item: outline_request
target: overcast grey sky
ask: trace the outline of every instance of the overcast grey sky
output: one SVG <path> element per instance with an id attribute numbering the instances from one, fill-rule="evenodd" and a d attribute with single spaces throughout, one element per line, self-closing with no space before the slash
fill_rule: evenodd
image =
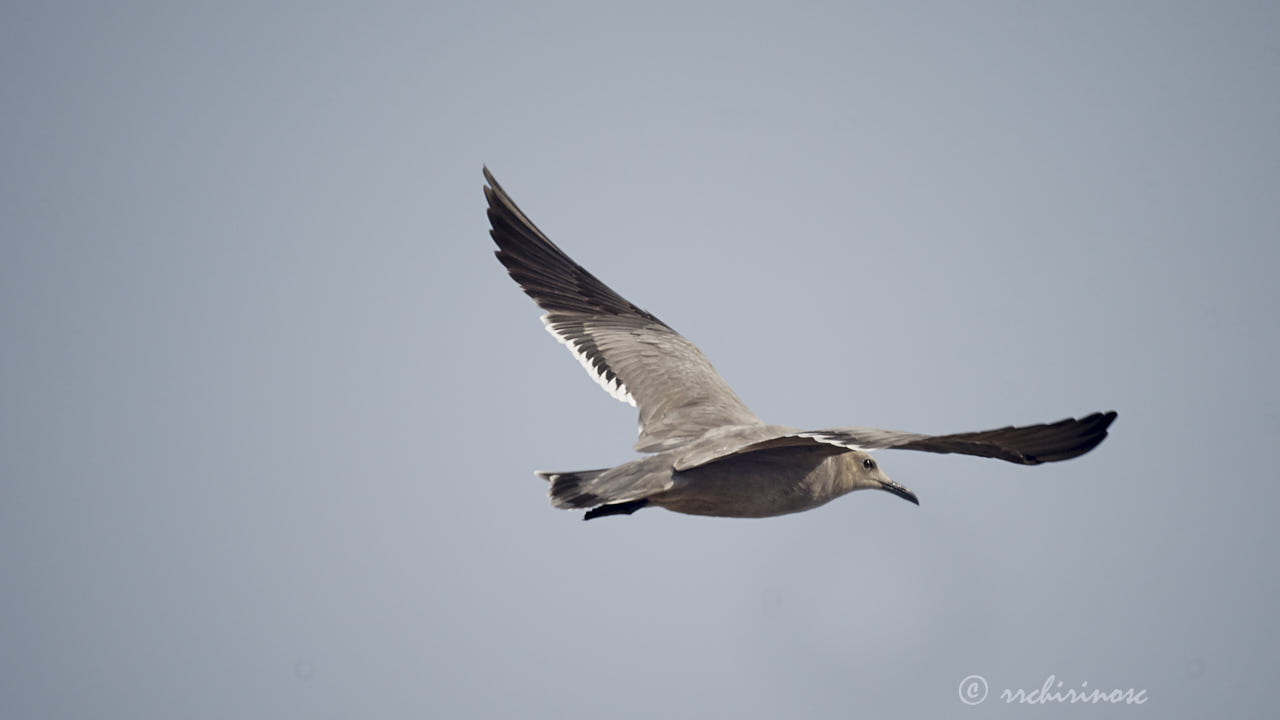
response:
<path id="1" fill-rule="evenodd" d="M 1146 689 L 1147 704 L 1112 709 L 1113 717 L 1243 717 L 1275 714 L 1270 688 L 1277 655 L 1278 331 L 1280 248 L 1280 9 L 1275 3 L 542 3 L 191 4 L 5 3 L 0 18 L 0 714 L 3 718 L 452 717 L 1084 717 L 1081 706 L 1007 707 L 1000 690 L 1040 688 L 1051 674 L 1067 687 Z M 588 523 L 550 506 L 532 470 L 601 468 L 634 458 L 635 411 L 607 397 L 540 326 L 536 309 L 493 259 L 481 191 L 483 162 L 560 247 L 617 290 L 694 340 L 748 405 L 768 421 L 813 428 L 853 424 L 952 433 L 1117 409 L 1110 439 L 1083 459 L 1031 468 L 974 458 L 882 451 L 885 471 L 920 495 L 920 508 L 885 493 L 856 493 L 809 513 L 767 520 L 706 519 L 652 510 Z M 975 673 L 988 680 L 991 696 L 974 710 L 960 703 L 959 683 Z"/>

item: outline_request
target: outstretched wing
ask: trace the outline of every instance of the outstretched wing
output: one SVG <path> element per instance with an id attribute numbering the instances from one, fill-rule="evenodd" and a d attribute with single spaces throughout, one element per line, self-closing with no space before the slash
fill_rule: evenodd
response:
<path id="1" fill-rule="evenodd" d="M 1020 464 L 1033 465 L 1070 459 L 1090 451 L 1107 437 L 1107 429 L 1117 416 L 1115 411 L 1094 413 L 1081 419 L 1068 418 L 1054 423 L 945 435 L 930 435 L 872 428 L 850 428 L 784 433 L 770 438 L 714 447 L 698 448 L 676 460 L 676 470 L 681 471 L 727 457 L 778 447 L 826 445 L 856 450 L 905 449 L 941 453 L 955 453 L 1000 459 Z"/>
<path id="2" fill-rule="evenodd" d="M 485 167 L 487 210 L 492 229 L 490 234 L 499 249 L 495 254 L 518 284 L 547 313 L 541 318 L 546 328 L 573 353 L 590 375 L 615 398 L 638 407 L 640 435 L 635 447 L 638 451 L 655 452 L 680 445 L 718 426 L 761 424 L 759 420 L 738 398 L 695 346 L 653 315 L 632 304 L 598 280 L 552 243 L 519 209 Z"/>

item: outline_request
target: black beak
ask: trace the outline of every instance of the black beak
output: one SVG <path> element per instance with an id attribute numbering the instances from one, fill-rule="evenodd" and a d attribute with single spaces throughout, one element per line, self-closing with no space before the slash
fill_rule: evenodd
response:
<path id="1" fill-rule="evenodd" d="M 918 506 L 919 502 L 915 494 L 905 487 L 891 480 L 882 483 L 881 488 L 882 489 L 906 500 Z"/>

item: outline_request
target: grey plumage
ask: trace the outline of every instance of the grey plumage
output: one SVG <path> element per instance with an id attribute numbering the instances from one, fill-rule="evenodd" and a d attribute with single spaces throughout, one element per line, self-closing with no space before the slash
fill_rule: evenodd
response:
<path id="1" fill-rule="evenodd" d="M 660 320 L 620 296 L 567 256 L 527 219 L 485 167 L 485 191 L 496 254 L 513 279 L 545 312 L 543 323 L 611 396 L 638 407 L 640 433 L 634 449 L 651 455 L 610 469 L 536 474 L 549 481 L 553 506 L 589 510 L 585 518 L 631 513 L 650 504 L 683 513 L 740 517 L 763 517 L 807 510 L 856 489 L 884 489 L 916 503 L 914 494 L 888 478 L 866 451 L 890 448 L 975 455 L 1031 465 L 1074 458 L 1096 447 L 1106 436 L 1115 411 L 1045 424 L 937 436 L 872 428 L 843 428 L 807 431 L 762 423 L 736 396 L 697 347 Z"/>

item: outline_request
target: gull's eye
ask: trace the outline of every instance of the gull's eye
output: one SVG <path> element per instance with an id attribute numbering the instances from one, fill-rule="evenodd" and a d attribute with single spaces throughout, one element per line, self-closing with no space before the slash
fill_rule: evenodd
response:
<path id="1" fill-rule="evenodd" d="M 876 467 L 875 461 L 869 458 L 863 459 L 863 467 L 868 470 L 872 470 Z"/>

